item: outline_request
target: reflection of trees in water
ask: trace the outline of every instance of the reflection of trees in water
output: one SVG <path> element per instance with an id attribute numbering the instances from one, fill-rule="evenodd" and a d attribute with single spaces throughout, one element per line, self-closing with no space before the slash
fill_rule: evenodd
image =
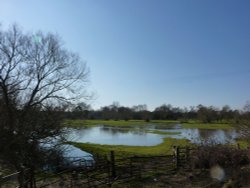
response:
<path id="1" fill-rule="evenodd" d="M 147 134 L 145 131 L 145 129 L 135 129 L 131 132 L 134 134 L 139 135 L 143 135 Z"/>
<path id="2" fill-rule="evenodd" d="M 233 143 L 235 138 L 237 137 L 237 132 L 234 130 L 214 130 L 196 129 L 182 129 L 178 131 L 182 131 L 181 138 L 186 138 L 190 140 L 194 143 L 212 143 L 216 144 L 220 143 L 222 144 L 229 143 Z M 179 136 L 178 138 L 180 138 Z"/>
<path id="3" fill-rule="evenodd" d="M 155 125 L 155 127 L 153 128 L 158 129 L 178 129 L 182 127 L 178 124 L 165 124 L 163 125 Z"/>
<path id="4" fill-rule="evenodd" d="M 100 128 L 100 130 L 107 133 L 112 135 L 116 135 L 122 133 L 127 133 L 130 131 L 128 129 L 120 128 L 107 127 L 104 127 Z"/>
<path id="5" fill-rule="evenodd" d="M 80 128 L 68 129 L 68 138 L 66 138 L 70 141 L 77 141 L 81 139 L 82 138 L 86 137 L 93 132 L 97 130 L 96 129 L 100 128 L 98 127 L 87 127 L 85 128 Z"/>
<path id="6" fill-rule="evenodd" d="M 238 134 L 236 130 L 225 130 L 224 133 L 227 139 L 231 139 L 232 140 L 236 138 L 237 138 L 237 134 Z"/>
<path id="7" fill-rule="evenodd" d="M 131 133 L 137 135 L 141 135 L 145 134 L 145 129 L 136 127 L 133 128 L 129 127 L 116 127 L 118 128 L 114 127 L 104 127 L 100 128 L 100 130 L 112 135 L 122 134 Z"/>
<path id="8" fill-rule="evenodd" d="M 232 143 L 236 137 L 236 131 L 232 130 L 206 130 L 198 129 L 199 137 L 199 138 L 201 142 L 212 143 L 216 144 L 217 143 L 225 144 L 226 143 Z"/>
<path id="9" fill-rule="evenodd" d="M 205 140 L 206 140 L 210 139 L 216 135 L 217 131 L 211 130 L 204 130 L 198 129 L 200 139 Z"/>

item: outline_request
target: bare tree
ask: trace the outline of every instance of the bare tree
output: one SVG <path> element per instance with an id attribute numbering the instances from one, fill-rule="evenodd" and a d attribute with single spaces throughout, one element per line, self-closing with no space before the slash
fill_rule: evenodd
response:
<path id="1" fill-rule="evenodd" d="M 241 116 L 238 127 L 240 130 L 240 137 L 249 143 L 250 143 L 250 102 L 248 101 L 247 101 L 243 108 L 243 111 L 241 111 Z"/>
<path id="2" fill-rule="evenodd" d="M 24 33 L 14 24 L 8 31 L 0 30 L 0 156 L 3 161 L 8 163 L 13 166 L 18 170 L 24 165 L 34 169 L 36 162 L 32 161 L 45 151 L 40 148 L 42 142 L 50 142 L 50 138 L 57 137 L 63 134 L 62 127 L 60 126 L 61 120 L 59 111 L 65 106 L 62 104 L 78 101 L 86 96 L 85 88 L 88 76 L 88 70 L 85 63 L 81 61 L 78 55 L 69 51 L 63 47 L 61 40 L 58 36 L 50 33 L 45 34 L 41 32 L 33 33 Z"/>

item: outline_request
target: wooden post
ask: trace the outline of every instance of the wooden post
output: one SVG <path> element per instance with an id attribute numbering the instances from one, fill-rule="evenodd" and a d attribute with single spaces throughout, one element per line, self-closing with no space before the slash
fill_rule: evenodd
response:
<path id="1" fill-rule="evenodd" d="M 240 149 L 240 145 L 241 144 L 237 143 L 236 148 L 239 149 Z"/>
<path id="2" fill-rule="evenodd" d="M 130 177 L 134 176 L 133 175 L 132 162 L 132 158 L 130 156 L 129 160 L 130 172 Z"/>
<path id="3" fill-rule="evenodd" d="M 188 168 L 192 167 L 190 165 L 190 149 L 187 145 L 186 147 L 186 151 L 185 158 L 186 161 L 185 162 L 187 168 Z"/>
<path id="4" fill-rule="evenodd" d="M 25 187 L 24 183 L 25 185 L 25 174 L 24 176 L 25 168 L 22 166 L 24 165 L 21 165 L 20 170 L 18 176 L 19 187 L 21 188 Z"/>
<path id="5" fill-rule="evenodd" d="M 116 177 L 115 162 L 115 156 L 114 151 L 110 151 L 110 155 L 111 165 L 111 174 L 112 178 L 115 178 Z"/>
<path id="6" fill-rule="evenodd" d="M 0 188 L 2 187 L 2 174 L 0 174 Z M 1 172 L 0 171 L 0 173 L 1 173 Z"/>
<path id="7" fill-rule="evenodd" d="M 190 151 L 188 146 L 186 146 L 186 162 L 188 163 L 190 158 L 189 157 Z"/>
<path id="8" fill-rule="evenodd" d="M 177 145 L 176 150 L 176 168 L 178 169 L 180 165 L 179 162 L 180 162 L 179 159 L 179 147 Z"/>

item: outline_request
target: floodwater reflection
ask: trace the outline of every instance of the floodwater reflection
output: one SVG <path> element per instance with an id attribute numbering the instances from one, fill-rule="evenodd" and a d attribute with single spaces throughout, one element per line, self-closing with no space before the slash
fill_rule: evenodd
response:
<path id="1" fill-rule="evenodd" d="M 230 143 L 234 143 L 237 136 L 237 130 L 217 130 L 195 129 L 183 129 L 179 126 L 175 128 L 161 129 L 153 126 L 141 128 L 142 127 L 128 128 L 113 127 L 103 126 L 95 126 L 95 127 L 75 129 L 71 129 L 70 132 L 69 140 L 86 143 L 106 144 L 111 145 L 118 145 L 141 146 L 151 146 L 156 145 L 162 143 L 162 138 L 166 137 L 180 139 L 188 139 L 192 143 L 214 143 L 221 144 Z M 161 135 L 159 134 L 147 133 L 146 130 L 156 130 L 166 132 L 180 132 L 180 134 L 172 134 L 166 135 L 168 134 Z"/>
<path id="2" fill-rule="evenodd" d="M 220 130 L 200 129 L 179 129 L 178 131 L 182 132 L 181 133 L 180 135 L 174 135 L 175 138 L 185 138 L 189 140 L 193 143 L 199 144 L 200 143 L 210 143 L 219 144 L 234 143 L 237 136 L 238 135 L 236 130 L 224 130 L 218 129 Z"/>

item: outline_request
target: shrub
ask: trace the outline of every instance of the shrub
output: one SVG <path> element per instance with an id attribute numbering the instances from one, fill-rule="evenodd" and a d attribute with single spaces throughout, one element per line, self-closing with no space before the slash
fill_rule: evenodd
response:
<path id="1" fill-rule="evenodd" d="M 215 145 L 209 145 L 207 146 L 200 146 L 192 153 L 191 158 L 191 162 L 193 167 L 196 168 L 209 168 L 213 166 L 218 165 L 224 168 L 237 168 L 244 165 L 249 164 L 250 160 L 249 159 L 249 151 L 247 150 L 240 150 L 229 146 Z"/>

